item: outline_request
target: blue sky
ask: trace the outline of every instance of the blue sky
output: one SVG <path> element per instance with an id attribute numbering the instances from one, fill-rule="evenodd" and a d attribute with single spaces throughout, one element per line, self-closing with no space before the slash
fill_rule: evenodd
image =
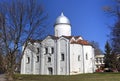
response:
<path id="1" fill-rule="evenodd" d="M 112 0 L 43 0 L 40 2 L 44 5 L 45 9 L 49 16 L 48 20 L 52 31 L 52 34 L 54 34 L 54 28 L 53 26 L 56 19 L 61 13 L 62 12 L 64 12 L 64 15 L 68 17 L 70 20 L 72 27 L 72 35 L 78 35 L 82 36 L 85 40 L 91 41 L 95 41 L 99 43 L 100 48 L 104 51 L 104 47 L 106 40 L 110 39 L 106 36 L 109 35 L 110 29 L 109 30 L 108 25 L 111 25 L 113 20 L 114 19 L 106 14 L 105 13 L 102 8 L 104 7 L 102 6 L 110 5 L 112 4 Z"/>

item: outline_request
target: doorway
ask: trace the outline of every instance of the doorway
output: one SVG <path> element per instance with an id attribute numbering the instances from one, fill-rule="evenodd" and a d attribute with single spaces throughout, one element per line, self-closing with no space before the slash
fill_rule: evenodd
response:
<path id="1" fill-rule="evenodd" d="M 53 68 L 51 67 L 49 67 L 48 70 L 49 75 L 53 75 Z"/>

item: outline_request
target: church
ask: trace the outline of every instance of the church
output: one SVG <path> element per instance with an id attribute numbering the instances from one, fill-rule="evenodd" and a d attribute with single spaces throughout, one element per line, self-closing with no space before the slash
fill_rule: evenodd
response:
<path id="1" fill-rule="evenodd" d="M 43 40 L 30 40 L 22 58 L 21 63 L 21 74 L 32 74 L 49 75 L 72 75 L 86 73 L 93 73 L 95 70 L 95 65 L 94 50 L 93 46 L 87 41 L 85 40 L 80 36 L 72 36 L 71 33 L 71 25 L 69 20 L 62 12 L 61 14 L 56 20 L 54 24 L 54 30 L 55 34 L 53 35 L 48 36 Z M 24 49 L 24 46 L 23 47 Z"/>

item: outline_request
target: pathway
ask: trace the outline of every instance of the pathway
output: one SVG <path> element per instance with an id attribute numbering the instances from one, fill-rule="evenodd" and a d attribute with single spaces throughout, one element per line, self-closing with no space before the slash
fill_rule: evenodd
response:
<path id="1" fill-rule="evenodd" d="M 0 81 L 7 81 L 6 78 L 5 74 L 0 74 Z"/>

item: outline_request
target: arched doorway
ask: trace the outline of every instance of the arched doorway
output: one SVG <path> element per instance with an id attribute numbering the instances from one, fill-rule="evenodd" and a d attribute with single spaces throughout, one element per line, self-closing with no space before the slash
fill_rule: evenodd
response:
<path id="1" fill-rule="evenodd" d="M 48 73 L 49 75 L 53 75 L 53 68 L 52 67 L 48 67 Z"/>

